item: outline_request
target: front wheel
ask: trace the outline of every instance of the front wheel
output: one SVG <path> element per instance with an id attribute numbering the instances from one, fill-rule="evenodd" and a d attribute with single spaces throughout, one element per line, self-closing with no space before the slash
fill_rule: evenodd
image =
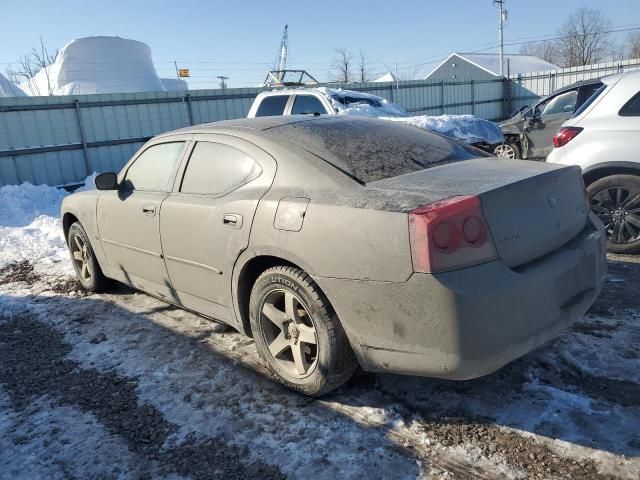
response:
<path id="1" fill-rule="evenodd" d="M 640 176 L 622 174 L 613 175 L 599 179 L 588 186 L 587 191 L 591 209 L 604 222 L 607 239 L 607 250 L 612 253 L 627 254 L 640 253 Z"/>
<path id="2" fill-rule="evenodd" d="M 259 353 L 276 379 L 289 388 L 311 396 L 320 396 L 336 388 L 350 379 L 358 364 L 344 331 L 329 302 L 310 277 L 298 268 L 280 266 L 266 270 L 257 280 L 252 290 L 250 302 L 250 318 L 253 335 Z"/>
<path id="3" fill-rule="evenodd" d="M 71 258 L 76 275 L 80 283 L 84 289 L 95 292 L 104 290 L 108 286 L 109 281 L 104 275 L 96 258 L 86 233 L 80 222 L 76 222 L 71 225 L 68 233 L 67 242 Z"/>
<path id="4" fill-rule="evenodd" d="M 519 146 L 515 143 L 505 142 L 494 147 L 493 152 L 497 157 L 509 159 L 517 159 L 521 158 Z"/>

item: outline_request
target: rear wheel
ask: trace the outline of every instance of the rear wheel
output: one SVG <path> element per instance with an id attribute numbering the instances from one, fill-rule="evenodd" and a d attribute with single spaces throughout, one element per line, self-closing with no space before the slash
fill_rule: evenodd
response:
<path id="1" fill-rule="evenodd" d="M 515 143 L 511 142 L 505 142 L 494 147 L 493 154 L 501 158 L 514 159 L 519 159 L 521 158 L 519 146 Z"/>
<path id="2" fill-rule="evenodd" d="M 591 209 L 604 222 L 607 238 L 607 248 L 608 252 L 628 254 L 640 252 L 640 176 L 622 174 L 605 177 L 592 183 L 587 189 Z"/>
<path id="3" fill-rule="evenodd" d="M 352 376 L 357 366 L 357 362 L 341 324 L 328 301 L 310 277 L 298 268 L 281 266 L 268 269 L 256 281 L 251 294 L 250 305 L 250 320 L 255 341 L 259 353 L 276 379 L 287 387 L 311 396 L 320 396 L 340 386 Z"/>
<path id="4" fill-rule="evenodd" d="M 71 225 L 68 233 L 67 242 L 73 266 L 80 284 L 87 290 L 96 292 L 104 290 L 109 284 L 109 280 L 104 275 L 98 263 L 86 233 L 79 221 Z"/>

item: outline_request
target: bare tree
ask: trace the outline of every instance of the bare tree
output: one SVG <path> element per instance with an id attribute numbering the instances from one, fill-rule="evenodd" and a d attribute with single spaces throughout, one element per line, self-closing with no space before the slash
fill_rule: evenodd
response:
<path id="1" fill-rule="evenodd" d="M 349 83 L 353 81 L 354 71 L 352 64 L 353 54 L 343 47 L 339 49 L 335 49 L 333 60 L 331 66 L 331 75 L 332 81 L 345 83 Z"/>
<path id="2" fill-rule="evenodd" d="M 613 43 L 609 32 L 612 26 L 611 22 L 603 13 L 598 10 L 582 7 L 569 17 L 559 30 L 556 45 L 561 66 L 569 67 L 586 65 L 601 62 L 613 53 Z"/>
<path id="3" fill-rule="evenodd" d="M 59 50 L 56 50 L 54 54 L 50 54 L 48 50 L 44 45 L 42 37 L 40 37 L 40 48 L 33 47 L 29 54 L 19 57 L 16 62 L 17 67 L 10 66 L 7 70 L 8 77 L 16 84 L 26 82 L 32 95 L 40 95 L 44 93 L 39 91 L 39 89 L 35 82 L 29 82 L 39 71 L 44 69 L 44 73 L 47 81 L 47 94 L 51 95 L 52 91 L 49 70 L 46 68 L 54 62 Z"/>
<path id="4" fill-rule="evenodd" d="M 550 63 L 555 64 L 559 63 L 558 54 L 558 49 L 555 43 L 550 40 L 544 40 L 546 41 L 526 43 L 520 46 L 519 54 L 530 55 L 538 57 Z"/>
<path id="5" fill-rule="evenodd" d="M 415 80 L 421 77 L 425 77 L 422 71 L 423 67 L 422 65 L 418 65 L 414 66 L 404 67 L 401 72 L 395 73 L 399 80 Z"/>
<path id="6" fill-rule="evenodd" d="M 626 50 L 627 58 L 634 59 L 640 58 L 640 34 L 639 30 L 634 32 L 629 32 L 626 41 Z"/>
<path id="7" fill-rule="evenodd" d="M 367 58 L 365 53 L 360 49 L 358 60 L 358 80 L 361 82 L 367 82 L 371 80 L 370 64 Z"/>

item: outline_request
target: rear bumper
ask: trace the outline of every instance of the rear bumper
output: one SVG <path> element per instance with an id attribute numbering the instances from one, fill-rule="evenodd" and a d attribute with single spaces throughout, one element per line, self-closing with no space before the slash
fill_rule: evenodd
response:
<path id="1" fill-rule="evenodd" d="M 460 379 L 473 378 L 488 374 L 550 340 L 585 313 L 600 292 L 606 273 L 605 239 L 599 220 L 591 214 L 586 228 L 569 243 L 540 259 L 514 270 L 499 261 L 444 274 L 415 274 L 405 283 L 393 283 L 315 278 L 330 299 L 365 370 Z"/>

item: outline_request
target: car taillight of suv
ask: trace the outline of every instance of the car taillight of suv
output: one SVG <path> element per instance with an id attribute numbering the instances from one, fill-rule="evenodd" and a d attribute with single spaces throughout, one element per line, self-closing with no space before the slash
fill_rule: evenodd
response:
<path id="1" fill-rule="evenodd" d="M 579 127 L 562 127 L 553 137 L 553 144 L 556 149 L 565 145 L 579 134 L 583 129 Z"/>

